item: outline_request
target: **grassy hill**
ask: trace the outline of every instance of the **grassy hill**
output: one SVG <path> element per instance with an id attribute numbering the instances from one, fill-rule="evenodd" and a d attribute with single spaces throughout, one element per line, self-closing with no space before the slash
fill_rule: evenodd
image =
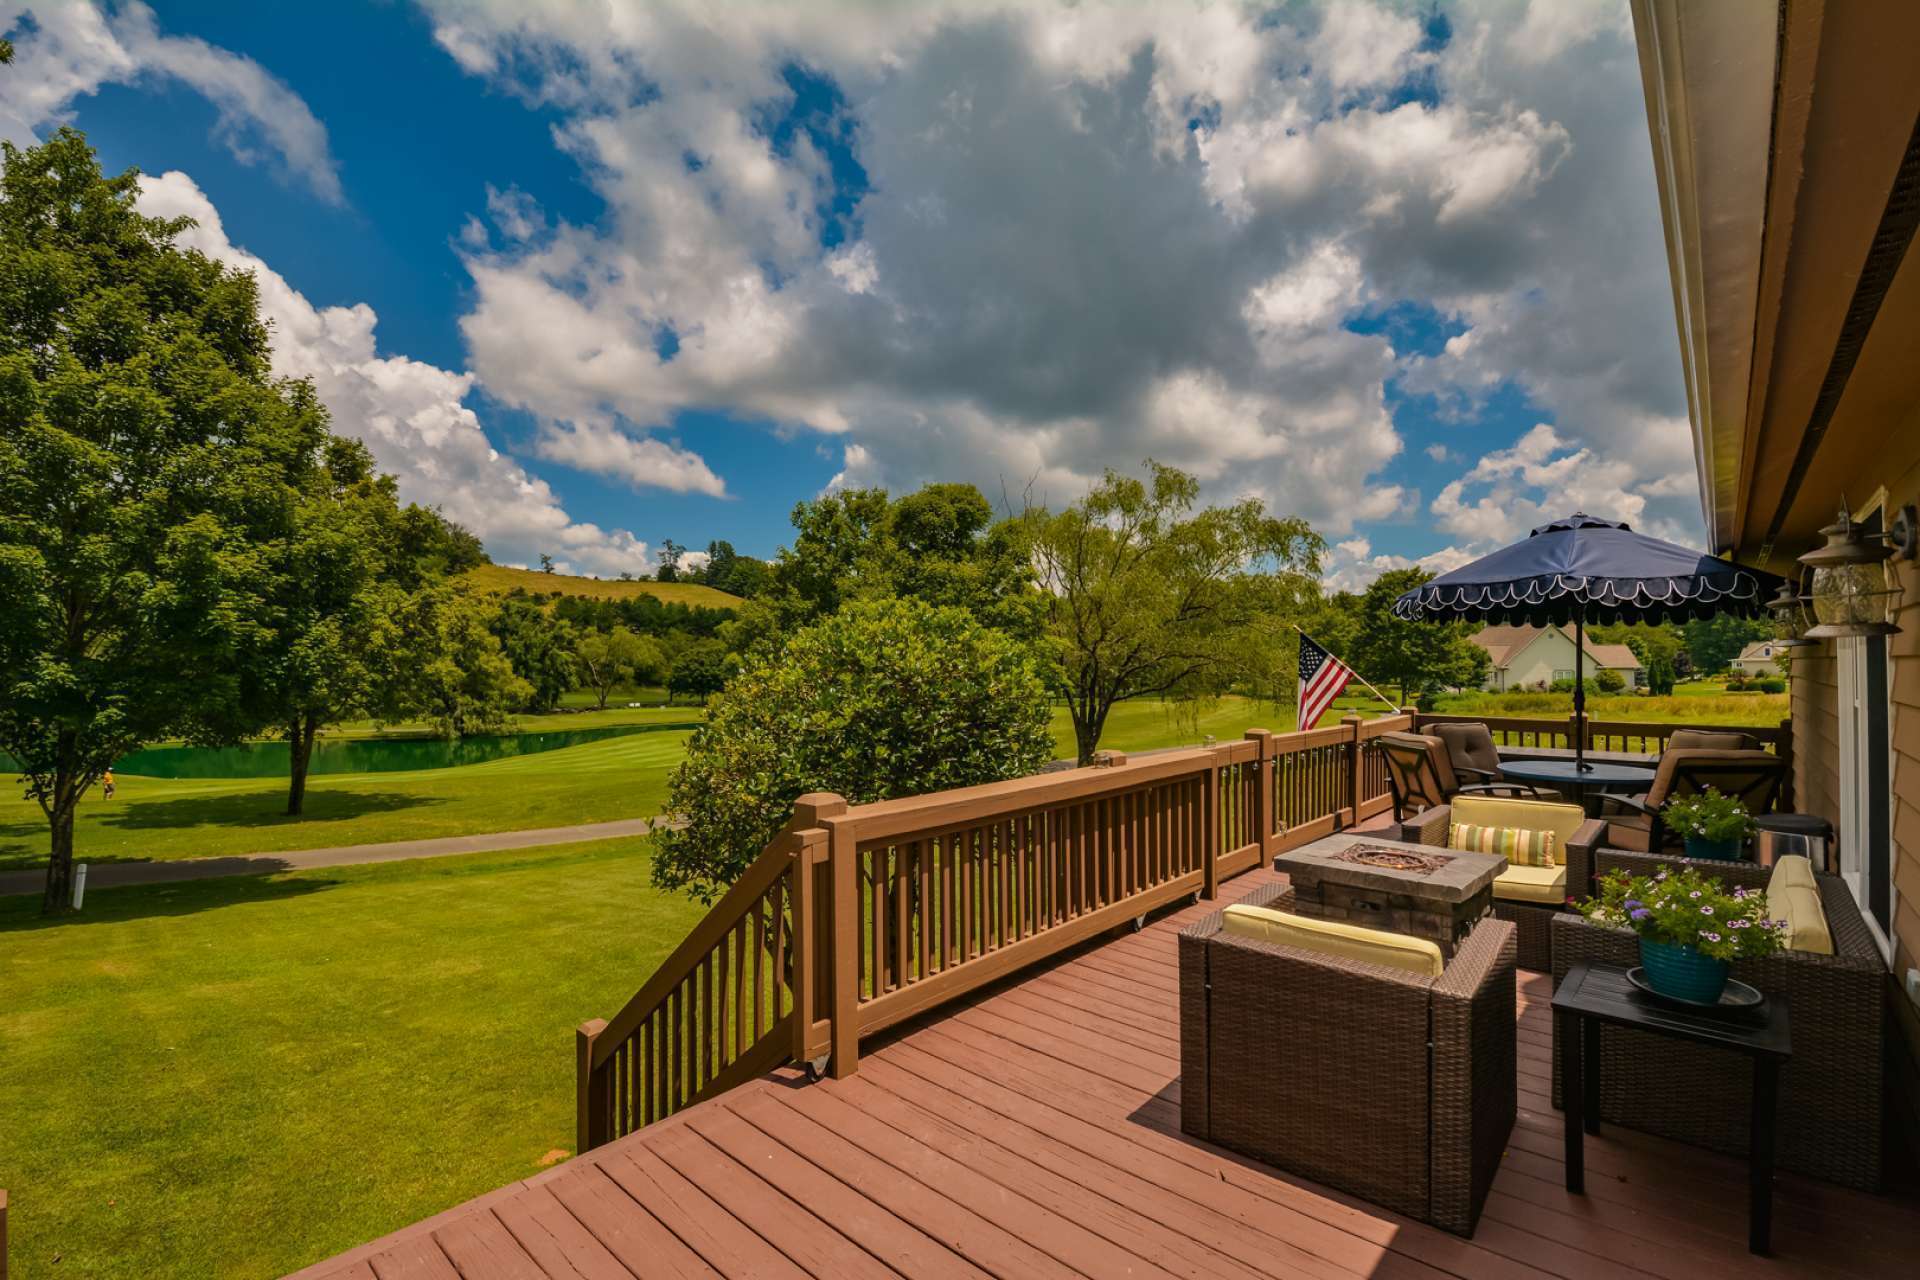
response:
<path id="1" fill-rule="evenodd" d="M 741 603 L 740 598 L 701 584 L 608 580 L 548 573 L 489 564 L 475 567 L 460 577 L 483 592 L 505 594 L 518 587 L 532 593 L 559 594 L 605 599 L 624 599 L 645 595 L 656 597 L 664 602 L 716 608 L 735 608 Z"/>

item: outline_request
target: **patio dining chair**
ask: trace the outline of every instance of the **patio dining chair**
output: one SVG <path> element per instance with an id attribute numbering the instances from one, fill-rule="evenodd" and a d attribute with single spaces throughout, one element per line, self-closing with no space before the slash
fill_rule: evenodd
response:
<path id="1" fill-rule="evenodd" d="M 1385 758 L 1395 821 L 1404 821 L 1407 815 L 1442 806 L 1461 794 L 1496 794 L 1531 797 L 1537 793 L 1530 785 L 1512 782 L 1463 782 L 1454 768 L 1445 742 L 1437 736 L 1391 731 L 1375 739 Z"/>
<path id="2" fill-rule="evenodd" d="M 1786 783 L 1787 761 L 1764 750 L 1668 749 L 1662 756 L 1651 788 L 1642 796 L 1608 794 L 1601 797 L 1600 816 L 1609 820 L 1605 845 L 1640 852 L 1656 852 L 1683 844 L 1680 834 L 1667 829 L 1660 812 L 1671 800 L 1703 793 L 1708 788 L 1739 799 L 1756 816 L 1774 812 Z"/>
<path id="3" fill-rule="evenodd" d="M 1455 775 L 1465 784 L 1490 784 L 1500 782 L 1500 758 L 1490 730 L 1483 723 L 1462 721 L 1439 723 L 1431 726 L 1432 735 L 1438 737 L 1445 743 Z"/>

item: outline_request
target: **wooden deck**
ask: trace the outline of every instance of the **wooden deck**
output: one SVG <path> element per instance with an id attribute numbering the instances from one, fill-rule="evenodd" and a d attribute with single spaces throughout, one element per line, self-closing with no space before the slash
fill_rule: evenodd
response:
<path id="1" fill-rule="evenodd" d="M 1161 918 L 1143 932 L 1087 948 L 866 1047 L 855 1078 L 809 1084 L 794 1070 L 777 1072 L 543 1173 L 299 1273 L 299 1280 L 514 1280 L 692 1276 L 1268 1276 L 1517 1277 L 1912 1276 L 1920 1199 L 1910 1192 L 1873 1198 L 1786 1174 L 1777 1186 L 1774 1259 L 1747 1255 L 1743 1163 L 1614 1128 L 1587 1143 L 1588 1196 L 1564 1192 L 1560 1117 L 1549 1104 L 1549 978 L 1523 973 L 1518 1005 L 1521 1080 L 1519 1121 L 1474 1240 L 1460 1239 L 1185 1138 L 1179 1130 L 1175 930 L 1202 914 L 1198 906 Z M 1259 870 L 1225 885 L 1222 898 L 1237 897 L 1275 878 Z"/>

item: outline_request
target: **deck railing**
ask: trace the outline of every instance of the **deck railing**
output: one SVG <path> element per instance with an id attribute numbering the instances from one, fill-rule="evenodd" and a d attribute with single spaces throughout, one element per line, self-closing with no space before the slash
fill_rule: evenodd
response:
<path id="1" fill-rule="evenodd" d="M 587 1150 L 792 1060 L 845 1077 L 857 1070 L 860 1040 L 1183 897 L 1213 897 L 1219 881 L 1390 807 L 1384 766 L 1367 744 L 1382 733 L 1412 726 L 1409 715 L 1397 715 L 1289 735 L 1253 730 L 1242 740 L 976 787 L 850 807 L 835 795 L 802 796 L 789 825 L 614 1019 L 583 1024 L 577 1035 L 578 1147 Z"/>

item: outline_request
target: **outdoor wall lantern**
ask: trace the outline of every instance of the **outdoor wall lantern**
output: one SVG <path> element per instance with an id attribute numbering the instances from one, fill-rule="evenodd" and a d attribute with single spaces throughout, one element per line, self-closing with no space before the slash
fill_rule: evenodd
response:
<path id="1" fill-rule="evenodd" d="M 1818 642 L 1804 637 L 1810 625 L 1805 608 L 1805 597 L 1797 591 L 1794 582 L 1784 581 L 1780 589 L 1767 605 L 1773 624 L 1775 640 L 1780 646 L 1789 650 L 1813 646 Z"/>
<path id="2" fill-rule="evenodd" d="M 1874 534 L 1859 530 L 1843 508 L 1837 521 L 1821 530 L 1827 543 L 1799 557 L 1799 563 L 1812 570 L 1811 603 L 1818 624 L 1804 632 L 1805 640 L 1847 637 L 1886 636 L 1901 630 L 1890 619 L 1901 588 L 1890 562 L 1897 556 L 1911 556 L 1914 543 L 1914 521 L 1910 509 L 1901 509 L 1890 533 Z"/>

